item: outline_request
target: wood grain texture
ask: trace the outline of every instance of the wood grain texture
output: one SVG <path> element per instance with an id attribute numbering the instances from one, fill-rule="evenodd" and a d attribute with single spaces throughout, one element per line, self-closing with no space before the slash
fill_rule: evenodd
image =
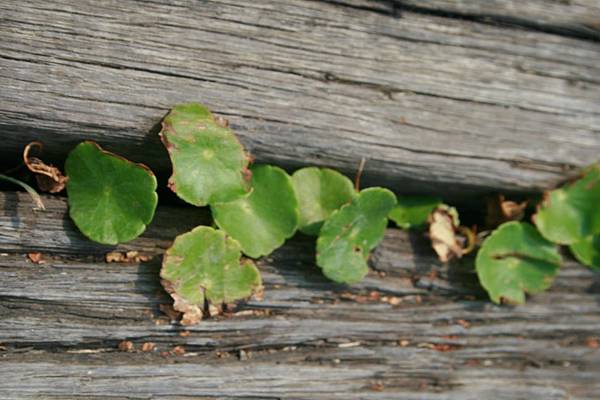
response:
<path id="1" fill-rule="evenodd" d="M 514 0 L 383 0 L 330 0 L 339 4 L 393 14 L 399 16 L 405 11 L 468 19 L 484 23 L 516 27 L 523 29 L 532 29 L 555 34 L 570 36 L 591 40 L 600 40 L 600 4 L 595 0 L 530 0 L 526 1 Z"/>
<path id="2" fill-rule="evenodd" d="M 550 291 L 534 297 L 521 308 L 491 305 L 478 286 L 470 264 L 440 265 L 422 236 L 390 228 L 371 260 L 373 269 L 364 281 L 351 287 L 333 284 L 324 279 L 314 264 L 314 240 L 300 235 L 259 264 L 265 284 L 265 299 L 242 304 L 231 313 L 187 328 L 164 319 L 157 307 L 169 302 L 158 281 L 160 258 L 168 234 L 187 229 L 178 222 L 197 218 L 197 209 L 161 208 L 147 235 L 127 246 L 157 257 L 142 264 L 105 263 L 98 257 L 106 247 L 92 248 L 67 220 L 64 199 L 44 197 L 48 212 L 33 214 L 29 198 L 25 194 L 0 193 L 0 377 L 0 394 L 3 399 L 148 399 L 221 398 L 254 399 L 327 399 L 344 398 L 387 399 L 470 399 L 493 398 L 595 399 L 600 393 L 600 348 L 592 348 L 600 333 L 600 282 L 597 275 L 569 260 Z M 29 262 L 24 253 L 41 250 L 47 263 L 38 265 Z M 131 340 L 137 350 L 132 353 L 118 352 L 117 345 L 121 340 Z M 184 356 L 161 356 L 178 344 L 186 348 Z M 146 354 L 139 350 L 144 342 L 155 342 L 158 350 Z M 390 305 L 382 296 L 395 297 L 398 304 Z M 175 215 L 171 220 L 160 215 Z"/>
<path id="3" fill-rule="evenodd" d="M 156 137 L 156 125 L 171 106 L 183 101 L 201 101 L 228 118 L 258 162 L 271 162 L 290 168 L 311 164 L 332 166 L 352 175 L 362 155 L 368 158 L 364 181 L 367 185 L 382 184 L 398 192 L 438 192 L 452 199 L 493 191 L 533 191 L 553 184 L 574 168 L 596 161 L 600 152 L 600 48 L 597 42 L 534 31 L 517 29 L 407 10 L 400 16 L 380 11 L 371 1 L 367 6 L 321 1 L 210 1 L 194 2 L 110 1 L 101 3 L 89 0 L 77 2 L 7 1 L 0 3 L 0 129 L 3 133 L 2 164 L 15 163 L 23 145 L 34 138 L 46 142 L 48 158 L 61 162 L 70 148 L 86 137 L 134 160 L 144 162 L 164 176 L 170 169 L 167 155 Z"/>

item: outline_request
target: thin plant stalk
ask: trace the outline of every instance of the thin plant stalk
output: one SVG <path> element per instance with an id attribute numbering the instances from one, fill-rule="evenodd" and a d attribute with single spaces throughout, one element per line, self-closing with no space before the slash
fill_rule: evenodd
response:
<path id="1" fill-rule="evenodd" d="M 39 194 L 32 187 L 25 183 L 21 181 L 0 173 L 0 179 L 20 186 L 30 195 L 36 206 L 33 210 L 45 210 L 45 207 Z"/>

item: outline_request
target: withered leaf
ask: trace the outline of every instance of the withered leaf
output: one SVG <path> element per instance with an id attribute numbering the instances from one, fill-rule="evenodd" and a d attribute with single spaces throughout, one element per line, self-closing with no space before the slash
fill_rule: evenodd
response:
<path id="1" fill-rule="evenodd" d="M 458 215 L 455 208 L 442 204 L 435 209 L 429 217 L 429 234 L 433 248 L 442 262 L 447 262 L 452 259 L 462 257 L 463 251 L 461 243 L 456 234 L 459 224 Z"/>
<path id="2" fill-rule="evenodd" d="M 182 325 L 191 325 L 199 322 L 202 318 L 206 300 L 216 305 L 249 297 L 256 290 L 262 287 L 260 273 L 252 262 L 240 260 L 241 250 L 239 242 L 225 235 L 223 231 L 204 226 L 199 226 L 191 231 L 178 236 L 171 247 L 166 251 L 161 271 L 162 285 L 174 300 L 173 306 L 175 310 L 183 313 Z"/>
<path id="3" fill-rule="evenodd" d="M 522 220 L 525 214 L 525 211 L 528 205 L 528 201 L 518 202 L 506 200 L 504 195 L 498 195 L 487 199 L 486 205 L 487 210 L 485 222 L 487 227 L 493 228 L 500 225 L 505 222 Z"/>
<path id="4" fill-rule="evenodd" d="M 28 169 L 35 174 L 39 189 L 44 192 L 57 193 L 64 189 L 68 178 L 62 174 L 62 172 L 55 166 L 46 164 L 40 159 L 36 157 L 30 157 L 29 153 L 32 147 L 39 147 L 41 151 L 43 146 L 41 142 L 35 141 L 28 144 L 25 148 L 23 154 L 23 160 Z"/>

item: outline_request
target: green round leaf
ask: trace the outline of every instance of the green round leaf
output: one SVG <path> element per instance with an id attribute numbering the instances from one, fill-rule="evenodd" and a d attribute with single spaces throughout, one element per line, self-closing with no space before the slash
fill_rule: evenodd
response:
<path id="1" fill-rule="evenodd" d="M 250 296 L 255 290 L 261 287 L 261 279 L 259 271 L 252 262 L 240 263 L 241 251 L 240 244 L 235 240 L 226 236 L 224 232 L 205 226 L 200 226 L 187 233 L 178 236 L 171 247 L 166 251 L 163 261 L 161 272 L 162 284 L 175 301 L 174 306 L 176 310 L 184 313 L 183 322 L 191 325 L 201 319 L 205 299 L 214 303 L 227 303 Z"/>
<path id="2" fill-rule="evenodd" d="M 360 281 L 368 271 L 367 261 L 371 250 L 378 245 L 383 238 L 388 221 L 387 216 L 396 203 L 395 195 L 389 190 L 382 188 L 369 188 L 361 191 L 353 201 L 334 212 L 321 228 L 317 244 L 317 265 L 321 267 L 325 276 L 334 281 L 342 283 L 354 283 Z"/>
<path id="3" fill-rule="evenodd" d="M 133 163 L 123 158 L 103 150 L 94 142 L 82 142 L 71 151 L 66 161 L 65 168 L 68 177 L 67 190 L 70 216 L 83 234 L 93 241 L 105 244 L 115 244 L 132 240 L 141 234 L 152 220 L 158 202 L 156 177 L 145 165 Z"/>
<path id="4" fill-rule="evenodd" d="M 600 235 L 596 235 L 590 236 L 583 240 L 574 244 L 570 245 L 570 249 L 578 261 L 594 269 L 600 269 Z"/>
<path id="5" fill-rule="evenodd" d="M 208 109 L 196 103 L 178 105 L 172 109 L 162 122 L 161 139 L 168 151 L 173 165 L 173 174 L 169 180 L 169 186 L 181 199 L 198 206 L 202 206 L 216 202 L 222 202 L 231 201 L 245 195 L 249 191 L 248 174 L 247 168 L 249 160 L 241 144 L 231 130 L 221 125 L 214 117 Z"/>
<path id="6" fill-rule="evenodd" d="M 349 203 L 357 194 L 352 183 L 348 178 L 336 171 L 328 168 L 307 167 L 296 171 L 292 176 L 292 179 L 298 200 L 300 213 L 299 230 L 308 235 L 318 235 L 320 229 L 324 221 L 336 210 L 345 204 Z"/>
<path id="7" fill-rule="evenodd" d="M 211 204 L 211 208 L 216 224 L 229 235 L 240 242 L 243 252 L 247 255 L 255 258 L 269 254 L 284 243 L 284 241 L 295 233 L 299 219 L 298 205 L 291 179 L 287 173 L 280 168 L 268 165 L 252 166 L 252 190 L 249 195 L 231 202 Z"/>
<path id="8" fill-rule="evenodd" d="M 561 258 L 555 245 L 544 239 L 532 225 L 515 221 L 502 224 L 484 241 L 476 257 L 476 269 L 481 283 L 488 293 L 493 302 L 500 303 L 502 299 L 511 303 L 521 304 L 525 302 L 525 293 L 534 294 L 549 288 L 561 264 Z"/>
<path id="9" fill-rule="evenodd" d="M 546 193 L 542 202 L 534 218 L 534 222 L 542 235 L 553 242 L 563 244 L 571 244 L 582 241 L 591 235 L 600 234 L 600 163 L 587 169 L 582 176 L 572 183 L 561 188 Z"/>
<path id="10" fill-rule="evenodd" d="M 401 229 L 416 229 L 423 228 L 427 225 L 428 218 L 435 208 L 443 202 L 439 197 L 425 196 L 398 196 L 396 205 L 389 214 L 389 218 L 395 222 Z"/>

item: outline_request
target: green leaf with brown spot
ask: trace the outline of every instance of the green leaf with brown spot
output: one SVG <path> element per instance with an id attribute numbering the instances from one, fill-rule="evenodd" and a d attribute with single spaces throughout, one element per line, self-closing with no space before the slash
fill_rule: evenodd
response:
<path id="1" fill-rule="evenodd" d="M 194 205 L 201 206 L 214 203 L 231 201 L 246 195 L 250 188 L 248 167 L 249 159 L 240 142 L 230 129 L 225 126 L 221 119 L 216 119 L 206 107 L 196 103 L 176 105 L 162 121 L 161 139 L 168 151 L 173 165 L 173 174 L 169 180 L 169 187 L 182 199 Z"/>
<path id="2" fill-rule="evenodd" d="M 531 224 L 516 222 L 509 222 L 501 225 L 484 241 L 476 257 L 476 269 L 481 283 L 494 303 L 499 303 L 503 300 L 508 303 L 521 304 L 525 302 L 525 293 L 532 294 L 541 292 L 549 288 L 561 264 L 561 257 L 555 245 L 543 238 Z"/>
<path id="3" fill-rule="evenodd" d="M 162 285 L 174 300 L 174 310 L 184 313 L 182 322 L 187 325 L 197 323 L 202 317 L 205 299 L 213 303 L 228 303 L 248 297 L 261 288 L 261 279 L 259 271 L 252 262 L 248 260 L 241 262 L 241 246 L 236 240 L 226 236 L 224 232 L 205 226 L 200 226 L 187 233 L 178 236 L 165 254 L 160 275 Z"/>

